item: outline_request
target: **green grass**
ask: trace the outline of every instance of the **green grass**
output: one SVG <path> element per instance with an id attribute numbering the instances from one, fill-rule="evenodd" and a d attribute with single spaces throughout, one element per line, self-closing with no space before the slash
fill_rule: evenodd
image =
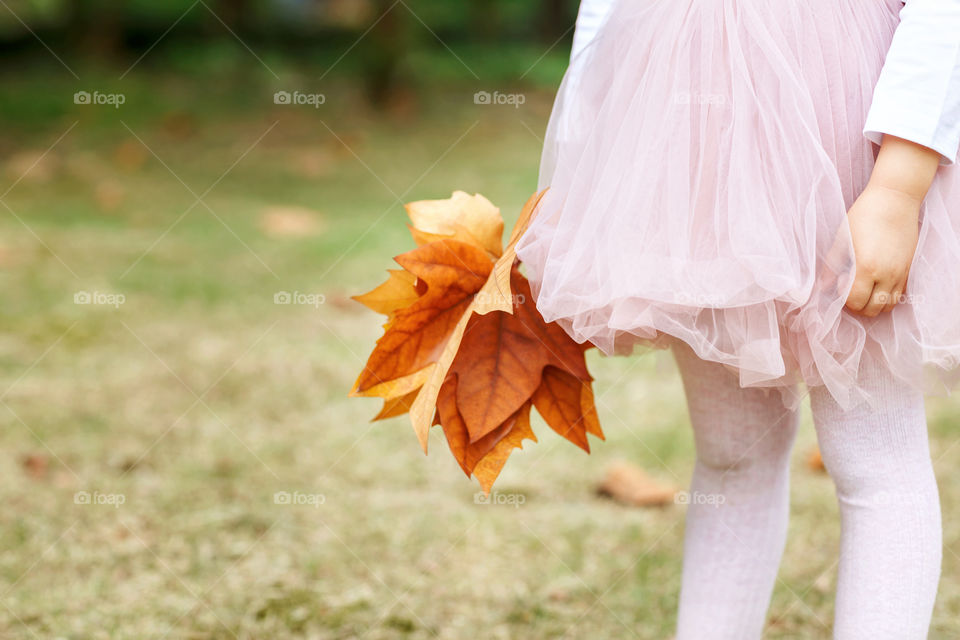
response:
<path id="1" fill-rule="evenodd" d="M 589 357 L 607 442 L 595 441 L 588 457 L 534 419 L 539 442 L 513 454 L 495 490 L 525 496 L 522 506 L 474 504 L 476 484 L 464 478 L 435 429 L 425 458 L 405 417 L 371 424 L 379 403 L 345 395 L 380 333 L 381 318 L 347 298 L 381 282 L 393 256 L 412 247 L 401 202 L 447 196 L 454 188 L 483 193 L 501 207 L 509 227 L 535 184 L 540 140 L 552 100 L 548 89 L 525 84 L 529 102 L 520 110 L 475 106 L 470 82 L 425 85 L 417 102 L 387 117 L 362 105 L 342 77 L 323 86 L 329 101 L 321 110 L 273 106 L 273 81 L 258 71 L 222 86 L 183 71 L 135 73 L 119 84 L 131 99 L 119 112 L 78 108 L 69 98 L 79 85 L 108 87 L 115 70 L 84 69 L 84 83 L 27 68 L 2 78 L 14 99 L 3 107 L 0 135 L 0 194 L 16 181 L 0 209 L 0 497 L 0 638 L 669 638 L 675 616 L 684 516 L 682 506 L 645 510 L 622 507 L 594 496 L 593 489 L 609 462 L 623 458 L 643 466 L 663 481 L 685 486 L 692 469 L 692 446 L 679 378 L 666 353 L 628 358 Z M 839 526 L 830 481 L 802 464 L 815 439 L 806 414 L 794 461 L 792 528 L 770 615 L 770 638 L 827 638 Z M 931 431 L 945 517 L 944 569 L 931 638 L 960 638 L 960 544 L 957 424 L 960 406 L 953 398 L 930 401 Z M 316 211 L 318 233 L 282 239 L 263 234 L 260 215 L 270 206 L 300 206 Z M 318 292 L 327 299 L 320 307 L 274 305 L 276 291 Z M 79 291 L 123 294 L 120 307 L 73 304 Z M 323 505 L 276 505 L 276 492 L 323 494 Z M 121 506 L 75 504 L 80 491 L 124 498 Z M 291 85 L 320 72 L 283 69 Z M 24 178 L 21 174 L 69 128 L 68 132 Z M 469 58 L 492 84 L 501 77 Z"/>

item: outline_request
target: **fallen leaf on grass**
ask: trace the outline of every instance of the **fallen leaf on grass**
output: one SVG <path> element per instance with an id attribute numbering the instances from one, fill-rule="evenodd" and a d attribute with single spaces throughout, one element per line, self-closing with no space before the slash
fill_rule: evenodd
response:
<path id="1" fill-rule="evenodd" d="M 97 184 L 95 191 L 95 198 L 100 210 L 107 213 L 115 212 L 123 203 L 126 198 L 126 190 L 122 184 L 116 181 L 106 180 Z"/>
<path id="2" fill-rule="evenodd" d="M 113 158 L 116 165 L 122 169 L 132 172 L 141 169 L 145 164 L 148 159 L 149 152 L 140 141 L 135 138 L 129 138 L 116 146 L 113 153 Z"/>
<path id="3" fill-rule="evenodd" d="M 16 152 L 6 160 L 5 166 L 7 174 L 18 181 L 37 183 L 48 182 L 58 174 L 61 163 L 60 158 L 52 151 L 40 149 L 29 149 Z"/>
<path id="4" fill-rule="evenodd" d="M 823 461 L 819 447 L 815 447 L 807 454 L 806 466 L 813 471 L 826 472 L 826 468 Z"/>
<path id="5" fill-rule="evenodd" d="M 47 476 L 49 467 L 49 458 L 45 454 L 37 453 L 24 455 L 21 459 L 21 465 L 25 473 L 32 478 L 36 480 L 44 479 Z"/>
<path id="6" fill-rule="evenodd" d="M 642 469 L 628 462 L 618 461 L 608 466 L 604 479 L 596 490 L 599 495 L 610 497 L 622 503 L 634 506 L 664 506 L 674 502 L 677 490 L 673 487 L 662 483 L 654 479 Z"/>
<path id="7" fill-rule="evenodd" d="M 321 218 L 320 214 L 307 208 L 294 206 L 272 206 L 264 210 L 260 218 L 260 227 L 266 235 L 273 237 L 295 237 L 316 235 L 321 229 Z"/>

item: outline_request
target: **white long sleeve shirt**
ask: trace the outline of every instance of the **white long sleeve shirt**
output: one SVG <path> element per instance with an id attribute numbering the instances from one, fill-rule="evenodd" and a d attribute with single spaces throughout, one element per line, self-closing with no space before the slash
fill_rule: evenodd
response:
<path id="1" fill-rule="evenodd" d="M 935 150 L 941 154 L 941 164 L 952 164 L 957 161 L 960 148 L 960 0 L 906 0 L 900 19 L 875 89 L 863 132 L 868 139 L 877 144 L 881 144 L 883 133 L 900 137 Z M 575 27 L 572 58 L 581 52 L 594 37 L 616 0 L 582 0 Z"/>

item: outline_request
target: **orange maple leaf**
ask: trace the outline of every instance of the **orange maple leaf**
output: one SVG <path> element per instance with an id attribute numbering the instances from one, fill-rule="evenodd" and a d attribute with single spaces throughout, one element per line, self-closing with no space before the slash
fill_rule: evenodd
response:
<path id="1" fill-rule="evenodd" d="M 512 275 L 513 290 L 518 292 L 513 313 L 495 312 L 471 316 L 457 355 L 448 371 L 459 375 L 457 402 L 466 422 L 472 440 L 479 439 L 501 424 L 525 402 L 531 399 L 540 386 L 543 370 L 549 365 L 561 368 L 574 378 L 586 381 L 593 380 L 587 372 L 583 355 L 584 346 L 573 341 L 557 324 L 545 324 L 535 307 L 526 279 L 514 268 Z M 575 395 L 579 405 L 580 392 L 578 388 Z"/>
<path id="2" fill-rule="evenodd" d="M 414 202 L 406 206 L 414 225 L 410 230 L 419 247 L 393 258 L 404 270 L 390 270 L 390 278 L 374 290 L 353 298 L 388 317 L 383 333 L 349 395 L 382 397 L 385 403 L 374 421 L 408 412 L 425 453 L 428 427 L 440 423 L 451 452 L 465 473 L 476 477 L 487 494 L 513 449 L 521 447 L 523 439 L 537 440 L 530 426 L 530 408 L 534 406 L 552 429 L 589 453 L 588 432 L 603 440 L 583 351 L 593 345 L 577 343 L 557 324 L 545 322 L 537 309 L 527 281 L 519 271 L 514 246 L 531 219 L 543 193 L 535 194 L 526 204 L 505 248 L 499 248 L 503 226 L 498 209 L 481 196 L 455 192 L 450 200 Z"/>
<path id="3" fill-rule="evenodd" d="M 492 262 L 480 248 L 458 241 L 444 238 L 437 240 L 395 257 L 398 263 L 426 284 L 426 291 L 407 307 L 394 310 L 391 320 L 355 384 L 355 392 L 362 392 L 379 383 L 412 374 L 435 361 L 453 329 L 463 316 L 476 293 L 486 281 L 492 268 Z M 377 289 L 365 295 L 372 296 Z"/>

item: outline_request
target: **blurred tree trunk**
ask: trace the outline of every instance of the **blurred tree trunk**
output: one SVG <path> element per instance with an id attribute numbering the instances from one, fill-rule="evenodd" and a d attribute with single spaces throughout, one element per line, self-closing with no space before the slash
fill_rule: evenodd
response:
<path id="1" fill-rule="evenodd" d="M 67 37 L 72 48 L 82 55 L 90 55 L 108 58 L 118 55 L 124 47 L 124 19 L 126 15 L 126 0 L 77 0 L 71 2 L 67 22 Z"/>
<path id="2" fill-rule="evenodd" d="M 230 29 L 239 34 L 244 31 L 253 24 L 252 17 L 252 11 L 253 9 L 249 0 L 219 0 L 214 9 L 219 17 Z"/>
<path id="3" fill-rule="evenodd" d="M 539 21 L 540 35 L 544 42 L 552 44 L 564 35 L 572 26 L 576 17 L 573 8 L 576 4 L 566 0 L 540 0 Z"/>
<path id="4" fill-rule="evenodd" d="M 408 46 L 408 12 L 401 4 L 394 5 L 393 0 L 377 0 L 374 4 L 379 20 L 367 36 L 364 49 L 365 67 L 365 78 L 368 97 L 375 106 L 383 108 L 389 106 L 393 98 L 402 93 L 401 71 L 401 63 Z"/>
<path id="5" fill-rule="evenodd" d="M 472 35 L 477 39 L 483 42 L 495 42 L 500 35 L 500 19 L 496 0 L 473 0 L 470 5 L 471 29 Z"/>

